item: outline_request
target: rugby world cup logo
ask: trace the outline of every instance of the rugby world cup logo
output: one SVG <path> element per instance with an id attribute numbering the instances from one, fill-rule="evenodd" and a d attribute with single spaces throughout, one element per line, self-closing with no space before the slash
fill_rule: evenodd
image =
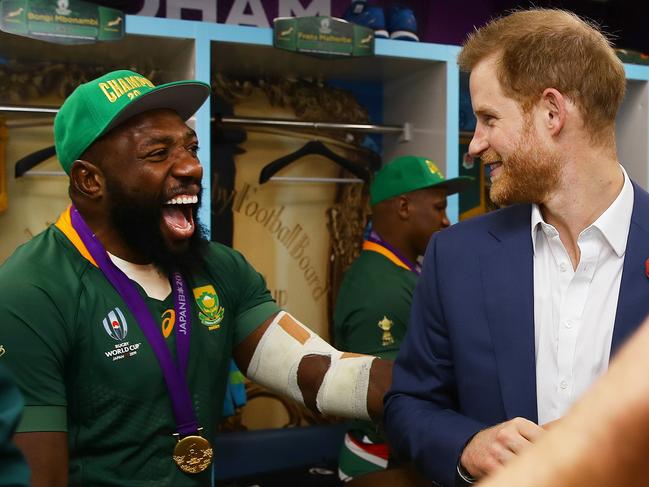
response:
<path id="1" fill-rule="evenodd" d="M 103 320 L 103 325 L 108 335 L 116 341 L 122 341 L 126 337 L 128 328 L 126 320 L 121 310 L 117 307 L 109 312 L 107 316 Z"/>

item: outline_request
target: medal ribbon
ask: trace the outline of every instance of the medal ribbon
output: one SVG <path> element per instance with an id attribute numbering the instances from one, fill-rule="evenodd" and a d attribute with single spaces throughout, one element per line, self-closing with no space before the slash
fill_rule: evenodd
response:
<path id="1" fill-rule="evenodd" d="M 421 274 L 421 266 L 417 263 L 412 262 L 395 248 L 379 236 L 376 232 L 372 230 L 371 235 L 363 242 L 363 250 L 373 251 L 382 254 L 396 265 L 404 268 L 414 273 L 418 276 Z"/>
<path id="2" fill-rule="evenodd" d="M 133 283 L 110 259 L 104 248 L 73 205 L 70 210 L 71 222 L 86 248 L 108 280 L 113 286 L 137 320 L 139 326 L 150 345 L 160 365 L 168 389 L 178 433 L 182 436 L 198 433 L 198 423 L 193 407 L 186 378 L 186 373 L 189 354 L 191 314 L 188 298 L 189 294 L 187 285 L 179 272 L 172 272 L 172 289 L 174 296 L 174 305 L 177 322 L 176 331 L 176 349 L 178 361 L 177 367 L 159 328 L 148 309 L 144 300 Z"/>

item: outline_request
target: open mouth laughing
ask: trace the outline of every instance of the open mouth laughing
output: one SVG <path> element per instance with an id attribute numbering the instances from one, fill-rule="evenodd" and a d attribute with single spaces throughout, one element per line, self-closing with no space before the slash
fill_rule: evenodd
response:
<path id="1" fill-rule="evenodd" d="M 165 202 L 162 211 L 162 222 L 163 230 L 171 240 L 185 240 L 191 237 L 195 229 L 194 217 L 193 215 L 195 206 L 198 202 L 198 196 L 195 194 L 189 194 L 185 193 L 176 195 Z"/>

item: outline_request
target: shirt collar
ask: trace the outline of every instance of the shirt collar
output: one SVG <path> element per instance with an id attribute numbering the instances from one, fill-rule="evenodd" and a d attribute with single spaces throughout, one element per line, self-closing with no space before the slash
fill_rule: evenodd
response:
<path id="1" fill-rule="evenodd" d="M 543 225 L 547 225 L 544 221 L 538 205 L 533 203 L 532 207 L 531 220 L 531 235 L 534 255 L 536 255 L 536 240 L 539 228 Z"/>
<path id="2" fill-rule="evenodd" d="M 609 207 L 591 226 L 598 228 L 618 257 L 622 257 L 625 253 L 634 201 L 634 190 L 629 178 L 624 168 L 620 166 L 624 175 L 624 182 L 623 187 L 619 195 Z"/>
<path id="3" fill-rule="evenodd" d="M 620 165 L 624 178 L 623 187 L 616 199 L 598 218 L 589 228 L 593 227 L 597 228 L 617 255 L 618 257 L 622 257 L 625 253 L 629 230 L 631 216 L 633 211 L 634 193 L 633 187 L 627 174 L 624 168 Z M 544 221 L 539 206 L 533 203 L 531 215 L 531 235 L 534 254 L 536 253 L 536 240 L 539 228 L 546 226 L 556 232 L 556 229 Z"/>

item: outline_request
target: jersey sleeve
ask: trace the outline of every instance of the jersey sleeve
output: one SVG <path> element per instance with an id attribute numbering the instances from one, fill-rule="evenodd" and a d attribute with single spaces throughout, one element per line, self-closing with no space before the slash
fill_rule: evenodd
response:
<path id="1" fill-rule="evenodd" d="M 27 487 L 29 483 L 29 470 L 21 454 L 11 440 L 21 414 L 23 406 L 23 400 L 5 368 L 0 366 L 0 485 L 10 485 L 18 487 Z"/>
<path id="2" fill-rule="evenodd" d="M 343 315 L 338 315 L 339 322 L 336 331 L 335 343 L 339 349 L 347 351 L 375 355 L 385 359 L 394 360 L 402 339 L 405 334 L 407 325 L 407 315 L 404 315 L 403 309 L 407 309 L 409 304 L 399 295 L 380 292 L 366 298 L 362 299 L 346 308 L 347 313 Z"/>
<path id="3" fill-rule="evenodd" d="M 341 350 L 378 356 L 393 361 L 406 331 L 415 279 L 403 274 L 410 271 L 403 271 L 392 264 L 378 268 L 368 269 L 369 264 L 365 263 L 362 267 L 351 267 L 342 284 L 337 297 L 334 315 L 334 339 L 336 347 Z"/>
<path id="4" fill-rule="evenodd" d="M 239 344 L 254 330 L 268 318 L 281 310 L 273 299 L 262 275 L 254 269 L 240 252 L 232 251 L 232 258 L 233 268 L 230 274 L 236 286 L 236 298 L 234 340 L 235 344 Z"/>
<path id="5" fill-rule="evenodd" d="M 44 286 L 17 276 L 8 276 L 6 272 L 0 276 L 0 295 L 4 297 L 0 301 L 0 345 L 4 351 L 0 358 L 0 362 L 10 370 L 25 400 L 25 411 L 16 432 L 43 431 L 67 431 L 67 409 L 66 390 L 64 381 L 65 369 L 65 358 L 69 349 L 64 320 L 61 312 Z"/>

